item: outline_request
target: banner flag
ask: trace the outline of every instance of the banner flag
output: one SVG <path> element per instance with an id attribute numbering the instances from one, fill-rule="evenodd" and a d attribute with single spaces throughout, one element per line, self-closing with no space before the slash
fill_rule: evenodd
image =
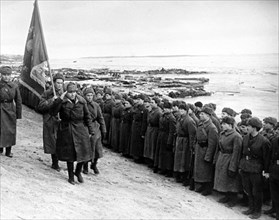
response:
<path id="1" fill-rule="evenodd" d="M 46 74 L 49 74 L 50 70 L 49 68 L 48 57 L 43 34 L 40 16 L 38 4 L 37 0 L 35 0 L 33 12 L 31 21 L 26 42 L 24 56 L 23 61 L 23 65 L 20 78 L 20 89 L 22 97 L 23 104 L 35 109 L 38 104 L 41 94 L 45 91 L 46 78 Z"/>

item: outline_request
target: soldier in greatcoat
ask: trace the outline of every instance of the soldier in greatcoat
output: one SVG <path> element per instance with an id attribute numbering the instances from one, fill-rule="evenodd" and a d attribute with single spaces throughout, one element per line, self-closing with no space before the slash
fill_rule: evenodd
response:
<path id="1" fill-rule="evenodd" d="M 104 110 L 104 102 L 103 97 L 104 99 L 103 95 L 103 91 L 100 89 L 96 88 L 95 90 L 95 94 L 96 94 L 94 97 L 94 101 L 99 104 L 100 107 L 103 114 Z"/>
<path id="2" fill-rule="evenodd" d="M 159 123 L 159 131 L 157 139 L 156 147 L 155 151 L 154 168 L 155 173 L 157 168 L 158 169 L 160 170 L 159 173 L 168 177 L 174 176 L 173 175 L 173 168 L 174 152 L 173 154 L 174 143 L 175 125 L 176 123 L 175 118 L 172 113 L 171 111 L 172 109 L 172 105 L 169 101 L 165 100 L 163 104 L 163 113 L 160 118 Z"/>
<path id="3" fill-rule="evenodd" d="M 122 111 L 120 127 L 120 134 L 119 147 L 121 153 L 122 151 L 122 155 L 126 157 L 130 157 L 130 149 L 131 133 L 131 129 L 133 118 L 133 113 L 132 109 L 134 104 L 134 102 L 132 98 L 127 98 L 127 100 L 125 100 L 123 104 L 124 106 L 124 110 Z"/>
<path id="4" fill-rule="evenodd" d="M 143 97 L 139 95 L 138 95 L 135 100 L 135 104 L 133 108 L 133 119 L 131 131 L 131 136 L 130 155 L 135 159 L 133 160 L 137 163 L 143 163 L 144 140 L 142 137 L 144 135 L 142 134 L 143 120 L 145 108 L 143 104 Z"/>
<path id="5" fill-rule="evenodd" d="M 201 192 L 204 196 L 208 195 L 212 193 L 212 185 L 213 181 L 214 169 L 213 161 L 216 149 L 218 145 L 218 131 L 216 127 L 213 123 L 211 119 L 211 115 L 213 112 L 211 108 L 205 106 L 201 110 L 200 116 L 200 120 L 199 124 L 197 128 L 197 140 L 195 148 L 194 174 L 194 180 L 196 184 L 196 192 Z"/>
<path id="6" fill-rule="evenodd" d="M 218 153 L 215 172 L 214 189 L 225 194 L 225 196 L 218 201 L 221 203 L 227 203 L 227 206 L 232 207 L 236 205 L 237 199 L 237 193 L 241 191 L 241 180 L 238 171 L 238 167 L 241 155 L 242 145 L 242 138 L 240 134 L 234 129 L 235 123 L 234 118 L 228 116 L 224 116 L 221 122 L 222 130 L 220 134 L 219 141 Z"/>
<path id="7" fill-rule="evenodd" d="M 122 96 L 119 94 L 115 94 L 114 99 L 115 97 L 115 104 L 112 108 L 111 122 L 110 129 L 109 139 L 112 150 L 119 153 L 119 148 L 120 132 L 120 128 L 121 118 L 124 107 L 122 103 Z"/>
<path id="8" fill-rule="evenodd" d="M 151 99 L 150 104 L 148 110 L 149 110 L 147 118 L 147 129 L 145 134 L 144 145 L 144 157 L 148 160 L 148 164 L 149 168 L 153 168 L 154 158 L 155 150 L 157 141 L 159 125 L 159 121 L 161 114 L 162 116 L 162 111 L 157 105 L 156 101 L 153 99 Z"/>
<path id="9" fill-rule="evenodd" d="M 248 122 L 248 133 L 243 139 L 243 147 L 242 154 L 239 166 L 244 190 L 248 196 L 249 204 L 249 209 L 242 213 L 246 215 L 250 215 L 250 218 L 256 219 L 261 216 L 262 201 L 263 193 L 263 178 L 262 173 L 267 173 L 268 171 L 270 160 L 270 142 L 266 138 L 262 136 L 259 132 L 262 127 L 262 122 L 256 117 L 251 117 Z"/>
<path id="10" fill-rule="evenodd" d="M 55 99 L 60 96 L 63 92 L 64 78 L 63 74 L 59 73 L 58 73 L 53 76 L 53 80 L 55 92 L 54 96 L 53 88 L 52 86 L 42 94 L 40 101 L 37 107 L 38 111 L 43 114 L 43 143 L 44 153 L 47 154 L 51 154 L 52 163 L 51 168 L 60 171 L 60 168 L 58 163 L 58 159 L 56 153 L 56 143 L 57 131 L 60 120 L 58 115 L 52 115 L 51 112 L 53 109 L 53 104 Z"/>
<path id="11" fill-rule="evenodd" d="M 271 161 L 269 171 L 269 179 L 271 195 L 273 207 L 271 208 L 267 214 L 270 214 L 275 213 L 276 215 L 276 220 L 279 220 L 279 135 L 272 140 L 271 151 Z"/>
<path id="12" fill-rule="evenodd" d="M 273 117 L 267 117 L 263 119 L 263 128 L 260 134 L 267 138 L 270 142 L 271 144 L 276 135 L 276 133 L 274 129 L 277 123 L 277 119 Z M 263 180 L 264 180 L 263 195 L 263 203 L 269 205 L 271 200 L 270 189 L 269 179 L 264 177 Z M 272 214 L 272 211 L 275 210 L 271 208 L 270 210 L 266 211 L 263 212 L 266 214 Z M 272 206 L 274 206 L 273 203 Z"/>
<path id="13" fill-rule="evenodd" d="M 17 119 L 22 119 L 22 102 L 20 93 L 17 85 L 10 81 L 11 77 L 12 71 L 11 67 L 7 66 L 2 66 L 0 69 L 1 76 L 0 83 L 0 118 L 1 122 L 0 131 L 0 153 L 3 153 L 3 148 L 7 148 L 6 149 L 5 155 L 10 158 L 14 156 L 11 151 L 12 146 L 16 144 L 16 125 Z"/>
<path id="14" fill-rule="evenodd" d="M 93 129 L 93 134 L 90 139 L 90 141 L 92 152 L 92 157 L 91 164 L 90 168 L 94 171 L 95 174 L 99 174 L 99 169 L 98 171 L 97 165 L 98 159 L 103 157 L 103 148 L 101 139 L 106 136 L 106 127 L 101 108 L 100 108 L 99 104 L 94 101 L 93 102 L 94 92 L 92 88 L 86 88 L 83 93 L 84 97 L 87 102 L 88 109 L 91 117 Z M 85 162 L 83 166 L 83 173 L 88 174 L 88 163 L 90 162 Z"/>
<path id="15" fill-rule="evenodd" d="M 110 89 L 106 89 L 105 93 L 104 110 L 103 114 L 106 126 L 106 128 L 107 134 L 106 132 L 106 137 L 103 138 L 103 144 L 109 148 L 111 147 L 109 141 L 110 137 L 109 136 L 110 127 L 111 125 L 112 109 L 115 104 L 115 102 L 112 98 L 112 91 Z"/>
<path id="16" fill-rule="evenodd" d="M 59 161 L 67 161 L 68 175 L 69 176 L 68 183 L 75 185 L 74 176 L 75 174 L 79 182 L 82 183 L 84 182 L 83 178 L 81 174 L 83 163 L 88 161 L 92 159 L 92 155 L 90 143 L 90 136 L 94 134 L 92 123 L 86 100 L 81 96 L 77 94 L 77 86 L 71 81 L 67 86 L 66 91 L 59 97 L 54 101 L 54 106 L 53 115 L 59 113 L 61 121 L 58 128 L 56 146 L 56 150 Z M 74 173 L 74 162 L 77 161 L 76 169 Z"/>
<path id="17" fill-rule="evenodd" d="M 176 123 L 176 139 L 174 153 L 174 171 L 175 177 L 177 182 L 183 182 L 184 187 L 185 186 L 189 185 L 189 174 L 190 168 L 191 150 L 193 147 L 196 136 L 196 124 L 194 120 L 190 117 L 188 112 L 190 107 L 186 104 L 180 104 L 179 107 L 180 114 L 181 116 L 180 117 Z"/>

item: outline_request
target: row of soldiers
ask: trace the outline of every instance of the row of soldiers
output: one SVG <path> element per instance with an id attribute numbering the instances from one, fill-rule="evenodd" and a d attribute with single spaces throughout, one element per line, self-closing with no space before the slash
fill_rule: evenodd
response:
<path id="1" fill-rule="evenodd" d="M 236 206 L 238 199 L 238 193 L 242 193 L 248 201 L 249 210 L 242 212 L 254 219 L 260 218 L 263 200 L 268 201 L 272 195 L 272 206 L 270 210 L 266 210 L 265 214 L 277 213 L 278 220 L 278 209 L 279 151 L 278 147 L 279 129 L 276 117 L 265 117 L 263 122 L 256 117 L 252 117 L 252 112 L 248 109 L 243 109 L 240 116 L 241 120 L 238 124 L 235 119 L 237 113 L 231 108 L 223 108 L 221 118 L 215 115 L 216 106 L 211 103 L 203 105 L 200 101 L 193 105 L 182 101 L 171 101 L 157 97 L 151 97 L 141 94 L 137 95 L 113 93 L 110 89 L 102 90 L 95 89 L 94 93 L 103 113 L 107 132 L 102 141 L 106 146 L 116 152 L 120 153 L 124 156 L 133 158 L 136 163 L 146 163 L 154 172 L 170 177 L 174 177 L 176 181 L 205 196 L 210 195 L 213 189 L 225 195 L 218 201 L 230 207 Z"/>
<path id="2" fill-rule="evenodd" d="M 42 112 L 44 121 L 43 130 L 44 152 L 52 155 L 52 169 L 61 170 L 57 161 L 66 161 L 69 175 L 68 183 L 75 184 L 74 175 L 80 183 L 84 182 L 81 172 L 88 174 L 88 165 L 91 161 L 91 169 L 98 175 L 97 160 L 102 157 L 102 144 L 126 157 L 132 157 L 136 163 L 146 163 L 155 173 L 159 173 L 168 177 L 174 177 L 176 181 L 205 196 L 211 194 L 213 189 L 225 195 L 218 201 L 232 207 L 237 203 L 237 194 L 241 193 L 248 198 L 249 208 L 243 213 L 255 219 L 260 217 L 263 198 L 271 194 L 272 206 L 268 213 L 275 213 L 278 220 L 279 191 L 279 169 L 278 124 L 276 119 L 271 117 L 264 118 L 263 123 L 257 118 L 252 116 L 251 110 L 245 108 L 241 113 L 241 121 L 237 124 L 235 120 L 237 114 L 232 108 L 223 108 L 221 119 L 215 115 L 216 105 L 197 102 L 194 105 L 180 101 L 170 101 L 156 96 L 152 97 L 141 94 L 137 95 L 113 93 L 109 88 L 103 90 L 85 86 L 79 89 L 76 84 L 71 82 L 64 86 L 64 76 L 58 73 L 53 77 L 54 89 L 50 88 L 43 94 L 37 110 Z M 11 73 L 11 69 L 7 67 L 1 69 L 1 92 L 0 96 L 1 114 L 1 124 L 9 108 L 11 113 L 17 111 L 17 118 L 21 118 L 21 101 L 17 86 L 9 82 L 8 77 Z M 12 126 L 5 124 L 12 124 L 12 120 L 2 125 L 0 131 L 1 149 L 6 148 L 6 156 L 12 156 L 10 147 L 15 144 L 15 130 L 5 128 L 16 126 L 16 117 L 14 117 Z M 78 162 L 74 171 L 74 161 Z M 12 106 L 16 103 L 16 109 Z"/>

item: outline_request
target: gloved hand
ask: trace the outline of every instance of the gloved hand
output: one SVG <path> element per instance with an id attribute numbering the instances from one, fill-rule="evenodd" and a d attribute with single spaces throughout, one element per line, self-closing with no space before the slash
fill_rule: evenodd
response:
<path id="1" fill-rule="evenodd" d="M 227 173 L 229 177 L 234 178 L 236 176 L 237 172 L 234 172 L 230 170 L 228 170 Z"/>

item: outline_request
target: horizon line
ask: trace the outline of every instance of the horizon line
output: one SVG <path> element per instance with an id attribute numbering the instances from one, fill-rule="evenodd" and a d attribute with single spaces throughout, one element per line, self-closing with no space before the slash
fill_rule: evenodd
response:
<path id="1" fill-rule="evenodd" d="M 244 53 L 242 54 L 187 54 L 163 55 L 135 55 L 127 56 L 129 55 L 117 56 L 92 56 L 80 57 L 80 59 L 88 59 L 107 58 L 138 58 L 155 57 L 178 57 L 195 56 L 226 56 L 243 55 L 272 55 L 279 54 L 279 53 L 250 53 L 244 54 Z"/>
<path id="2" fill-rule="evenodd" d="M 211 56 L 229 56 L 248 55 L 278 55 L 279 53 L 241 53 L 239 54 L 233 53 L 229 54 L 180 54 L 162 55 L 121 55 L 95 56 L 76 57 L 74 58 L 50 58 L 53 59 L 95 59 L 114 58 L 136 58 L 159 57 L 186 57 Z M 23 57 L 25 55 L 15 54 L 0 54 L 0 56 L 21 56 Z"/>

